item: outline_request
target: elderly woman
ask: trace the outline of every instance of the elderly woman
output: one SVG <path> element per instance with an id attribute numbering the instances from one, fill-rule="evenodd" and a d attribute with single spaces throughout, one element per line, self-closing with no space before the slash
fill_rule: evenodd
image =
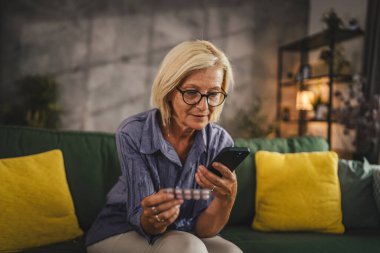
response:
<path id="1" fill-rule="evenodd" d="M 163 60 L 153 84 L 151 96 L 152 104 L 157 108 L 132 116 L 123 122 L 115 135 L 122 173 L 117 182 L 108 195 L 107 204 L 101 212 L 87 235 L 88 253 L 95 253 L 176 252 L 195 252 L 199 253 L 214 252 L 242 252 L 238 247 L 218 235 L 227 222 L 236 197 L 237 187 L 236 175 L 221 163 L 214 163 L 213 167 L 224 176 L 218 177 L 205 168 L 223 148 L 233 146 L 233 140 L 226 131 L 214 123 L 218 120 L 229 88 L 233 80 L 230 64 L 226 56 L 212 44 L 206 41 L 188 41 L 175 46 Z M 202 188 L 211 189 L 212 197 L 206 200 L 186 200 L 176 197 L 172 192 L 162 190 L 166 188 Z"/>

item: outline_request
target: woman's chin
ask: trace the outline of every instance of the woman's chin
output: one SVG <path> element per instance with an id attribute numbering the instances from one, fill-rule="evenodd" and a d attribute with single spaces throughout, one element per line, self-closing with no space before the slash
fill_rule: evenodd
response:
<path id="1" fill-rule="evenodd" d="M 199 120 L 195 121 L 194 123 L 194 121 L 189 124 L 189 128 L 190 126 L 191 128 L 196 130 L 200 130 L 206 127 L 209 122 L 208 120 Z"/>

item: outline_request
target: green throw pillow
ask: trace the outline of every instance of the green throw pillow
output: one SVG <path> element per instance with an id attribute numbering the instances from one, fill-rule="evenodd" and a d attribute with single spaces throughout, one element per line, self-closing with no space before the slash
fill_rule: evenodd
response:
<path id="1" fill-rule="evenodd" d="M 380 218 L 373 195 L 373 189 L 372 185 L 373 179 L 373 170 L 368 161 L 364 158 L 364 162 L 352 160 L 348 160 L 340 159 L 338 173 L 341 190 L 341 200 L 343 219 L 343 223 L 346 228 L 376 228 L 380 226 Z"/>

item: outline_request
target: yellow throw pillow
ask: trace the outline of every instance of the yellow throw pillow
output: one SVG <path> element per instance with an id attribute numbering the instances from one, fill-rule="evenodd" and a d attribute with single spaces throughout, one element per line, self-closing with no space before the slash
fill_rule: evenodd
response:
<path id="1" fill-rule="evenodd" d="M 285 154 L 263 151 L 256 152 L 257 183 L 256 198 L 256 211 L 252 227 L 257 230 L 264 231 L 309 231 L 329 233 L 344 233 L 344 228 L 342 221 L 341 200 L 340 189 L 337 171 L 338 169 L 338 157 L 336 153 L 332 152 L 318 152 Z"/>
<path id="2" fill-rule="evenodd" d="M 0 159 L 0 251 L 18 251 L 24 249 L 70 240 L 84 234 L 80 228 L 76 217 L 73 203 L 66 178 L 62 153 L 59 149 L 51 151 L 23 157 Z"/>

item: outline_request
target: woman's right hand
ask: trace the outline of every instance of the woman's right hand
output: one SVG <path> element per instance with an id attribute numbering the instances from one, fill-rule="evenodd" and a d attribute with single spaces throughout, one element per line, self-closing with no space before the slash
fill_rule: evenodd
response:
<path id="1" fill-rule="evenodd" d="M 176 199 L 173 193 L 168 193 L 162 190 L 145 198 L 141 201 L 141 205 L 144 211 L 141 217 L 141 224 L 145 232 L 154 235 L 159 234 L 165 232 L 168 226 L 174 222 L 177 218 L 179 214 L 180 206 L 183 202 L 183 199 Z"/>

